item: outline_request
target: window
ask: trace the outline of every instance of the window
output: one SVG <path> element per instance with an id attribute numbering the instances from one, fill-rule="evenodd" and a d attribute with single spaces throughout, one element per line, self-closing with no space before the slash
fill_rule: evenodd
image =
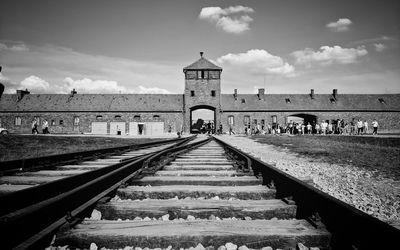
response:
<path id="1" fill-rule="evenodd" d="M 386 104 L 385 100 L 382 98 L 378 98 L 378 99 L 381 104 Z"/>
<path id="2" fill-rule="evenodd" d="M 216 96 L 216 91 L 214 90 L 211 91 L 211 96 L 214 97 Z"/>
<path id="3" fill-rule="evenodd" d="M 121 120 L 121 116 L 119 115 L 115 115 L 114 118 L 116 120 Z"/>
<path id="4" fill-rule="evenodd" d="M 233 126 L 234 124 L 234 116 L 228 116 L 228 125 Z"/>
<path id="5" fill-rule="evenodd" d="M 142 117 L 139 115 L 134 115 L 134 117 L 132 118 L 136 119 L 140 119 Z"/>
<path id="6" fill-rule="evenodd" d="M 96 120 L 100 120 L 104 117 L 101 115 L 97 115 L 96 118 Z"/>
<path id="7" fill-rule="evenodd" d="M 285 99 L 285 100 L 287 104 L 291 103 L 291 100 L 288 98 Z"/>
<path id="8" fill-rule="evenodd" d="M 241 103 L 246 103 L 245 99 L 241 99 Z"/>
<path id="9" fill-rule="evenodd" d="M 56 124 L 55 120 L 51 120 L 51 126 L 55 126 Z"/>
<path id="10" fill-rule="evenodd" d="M 75 116 L 74 119 L 74 126 L 78 126 L 79 124 L 79 120 L 80 122 L 79 117 Z"/>
<path id="11" fill-rule="evenodd" d="M 195 91 L 191 90 L 193 91 L 190 91 L 190 95 L 191 97 L 195 96 Z"/>
<path id="12" fill-rule="evenodd" d="M 277 123 L 277 117 L 278 116 L 275 115 L 271 116 L 272 120 L 272 123 L 275 124 Z"/>
<path id="13" fill-rule="evenodd" d="M 16 118 L 15 116 L 15 124 L 16 126 L 20 126 L 21 124 L 21 117 L 17 116 Z"/>
<path id="14" fill-rule="evenodd" d="M 333 104 L 337 102 L 336 101 L 334 98 L 330 98 L 330 102 Z"/>
<path id="15" fill-rule="evenodd" d="M 250 116 L 244 116 L 244 125 L 246 126 L 250 125 Z"/>
<path id="16" fill-rule="evenodd" d="M 153 119 L 159 119 L 161 117 L 158 115 L 153 115 Z"/>
<path id="17" fill-rule="evenodd" d="M 59 125 L 64 125 L 64 124 L 63 120 L 59 120 Z"/>

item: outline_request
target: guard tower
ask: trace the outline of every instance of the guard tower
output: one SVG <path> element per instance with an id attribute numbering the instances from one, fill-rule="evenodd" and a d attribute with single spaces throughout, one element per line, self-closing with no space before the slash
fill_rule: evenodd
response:
<path id="1" fill-rule="evenodd" d="M 192 112 L 199 109 L 207 109 L 214 112 L 214 127 L 216 128 L 220 125 L 221 108 L 220 104 L 221 86 L 220 79 L 222 68 L 217 66 L 208 60 L 203 56 L 204 52 L 200 52 L 200 59 L 183 69 L 185 76 L 184 108 L 184 132 L 191 132 Z"/>

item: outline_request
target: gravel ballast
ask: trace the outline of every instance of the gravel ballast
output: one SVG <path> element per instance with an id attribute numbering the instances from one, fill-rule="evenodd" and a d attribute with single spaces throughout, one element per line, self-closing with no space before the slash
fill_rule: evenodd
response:
<path id="1" fill-rule="evenodd" d="M 379 173 L 370 171 L 351 165 L 337 165 L 319 161 L 292 153 L 287 150 L 271 145 L 258 143 L 252 139 L 245 136 L 233 136 L 223 135 L 218 138 L 255 157 L 295 177 L 303 179 L 312 179 L 312 185 L 321 190 L 375 217 L 394 225 L 398 225 L 400 221 L 400 184 L 391 179 L 379 175 Z"/>

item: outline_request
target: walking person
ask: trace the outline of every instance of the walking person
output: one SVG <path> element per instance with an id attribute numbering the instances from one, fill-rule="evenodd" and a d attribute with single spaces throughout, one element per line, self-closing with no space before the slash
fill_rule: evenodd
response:
<path id="1" fill-rule="evenodd" d="M 378 127 L 379 125 L 376 119 L 374 119 L 372 123 L 373 129 L 373 135 L 377 135 L 378 131 Z"/>
<path id="2" fill-rule="evenodd" d="M 361 135 L 362 134 L 363 122 L 359 119 L 357 123 L 357 135 Z"/>
<path id="3" fill-rule="evenodd" d="M 368 134 L 368 123 L 366 119 L 364 122 L 364 129 L 363 130 L 364 134 Z"/>
<path id="4" fill-rule="evenodd" d="M 48 121 L 46 120 L 44 120 L 42 124 L 42 130 L 43 134 L 49 134 L 48 125 Z"/>
<path id="5" fill-rule="evenodd" d="M 35 135 L 39 133 L 37 127 L 38 127 L 38 123 L 36 119 L 35 118 L 32 122 L 32 126 L 31 124 L 32 130 L 32 134 L 36 134 Z"/>

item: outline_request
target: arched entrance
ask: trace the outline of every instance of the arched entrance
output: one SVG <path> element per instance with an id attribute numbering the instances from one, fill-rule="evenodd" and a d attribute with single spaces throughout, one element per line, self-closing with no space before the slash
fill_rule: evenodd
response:
<path id="1" fill-rule="evenodd" d="M 297 123 L 301 123 L 306 125 L 309 123 L 312 125 L 316 123 L 317 123 L 317 116 L 309 114 L 294 114 L 287 117 L 286 122 L 288 124 L 292 122 Z"/>
<path id="2" fill-rule="evenodd" d="M 206 133 L 210 130 L 210 133 L 214 133 L 216 128 L 215 129 L 216 119 L 216 111 L 215 113 L 216 108 L 211 106 L 205 105 L 199 105 L 191 108 L 190 109 L 190 133 Z"/>

